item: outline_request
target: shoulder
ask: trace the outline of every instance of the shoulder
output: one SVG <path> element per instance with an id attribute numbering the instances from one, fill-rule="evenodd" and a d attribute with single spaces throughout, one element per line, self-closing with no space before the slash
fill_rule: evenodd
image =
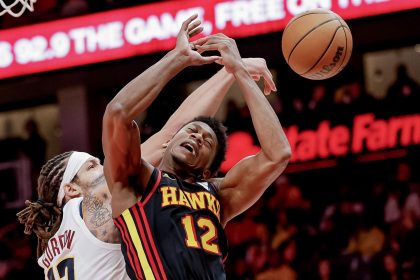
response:
<path id="1" fill-rule="evenodd" d="M 79 225 L 84 222 L 81 216 L 81 207 L 83 199 L 83 197 L 76 197 L 78 198 L 73 198 L 66 202 L 67 203 L 63 206 L 62 213 L 62 221 L 60 227 L 63 226 L 67 226 L 70 224 L 72 225 L 79 224 Z"/>
<path id="2" fill-rule="evenodd" d="M 63 213 L 69 212 L 74 210 L 71 209 L 78 209 L 79 206 L 80 208 L 80 204 L 83 199 L 83 197 L 76 197 L 78 198 L 73 198 L 66 202 L 63 208 Z"/>
<path id="3" fill-rule="evenodd" d="M 213 188 L 216 193 L 218 193 L 220 191 L 220 187 L 223 180 L 223 178 L 212 178 L 208 180 L 207 179 L 208 184 Z"/>

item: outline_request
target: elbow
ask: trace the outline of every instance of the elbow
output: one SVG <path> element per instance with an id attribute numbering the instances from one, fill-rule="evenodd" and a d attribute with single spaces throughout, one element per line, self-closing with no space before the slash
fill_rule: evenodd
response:
<path id="1" fill-rule="evenodd" d="M 103 121 L 105 122 L 109 121 L 113 121 L 117 120 L 122 121 L 124 120 L 126 115 L 127 115 L 126 110 L 125 110 L 123 105 L 119 102 L 111 101 L 107 106 L 105 110 Z"/>
<path id="2" fill-rule="evenodd" d="M 286 166 L 291 158 L 292 154 L 291 148 L 288 142 L 286 146 L 281 148 L 276 152 L 272 158 L 272 162 L 277 166 Z"/>
<path id="3" fill-rule="evenodd" d="M 119 114 L 123 111 L 123 105 L 119 102 L 114 101 L 110 101 L 107 105 L 106 107 L 105 114 L 111 116 Z"/>
<path id="4" fill-rule="evenodd" d="M 283 148 L 280 154 L 281 154 L 280 156 L 279 163 L 287 165 L 292 155 L 292 153 L 291 149 L 289 145 L 286 146 L 288 147 Z"/>
<path id="5" fill-rule="evenodd" d="M 292 156 L 292 151 L 290 146 L 288 142 L 287 145 L 284 149 L 283 154 L 283 156 L 287 162 L 289 161 Z"/>

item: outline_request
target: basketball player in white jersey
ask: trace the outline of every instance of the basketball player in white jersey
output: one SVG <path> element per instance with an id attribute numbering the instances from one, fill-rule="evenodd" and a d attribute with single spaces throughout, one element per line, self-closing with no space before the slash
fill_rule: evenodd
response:
<path id="1" fill-rule="evenodd" d="M 113 223 L 111 209 L 111 197 L 103 175 L 103 168 L 98 159 L 86 153 L 78 152 L 67 152 L 57 156 L 50 160 L 43 166 L 38 179 L 38 195 L 39 199 L 35 202 L 27 202 L 28 207 L 18 214 L 19 221 L 25 225 L 25 233 L 30 234 L 34 232 L 38 238 L 38 263 L 44 269 L 45 279 L 60 279 L 64 277 L 69 280 L 74 279 L 95 279 L 108 280 L 128 279 L 125 270 L 125 265 L 120 247 L 120 237 Z M 214 116 L 228 90 L 235 78 L 222 69 L 188 97 L 172 116 L 162 130 L 154 135 L 142 145 L 143 157 L 147 158 L 150 163 L 159 164 L 165 145 L 185 122 L 198 115 Z M 275 88 L 271 75 L 263 59 L 243 59 L 251 75 L 256 79 L 263 77 L 266 83 L 264 92 L 268 94 Z M 135 79 L 122 90 L 129 91 L 135 91 L 141 79 Z"/>
<path id="2" fill-rule="evenodd" d="M 33 232 L 38 236 L 38 263 L 44 270 L 45 279 L 109 279 L 124 280 L 128 278 L 125 272 L 125 263 L 120 253 L 119 237 L 108 217 L 110 198 L 106 183 L 103 178 L 103 169 L 98 159 L 86 153 L 76 152 L 66 152 L 51 159 L 42 167 L 38 181 L 38 195 L 39 199 L 35 202 L 27 202 L 28 207 L 18 214 L 19 221 L 25 225 L 25 233 L 29 234 Z"/>

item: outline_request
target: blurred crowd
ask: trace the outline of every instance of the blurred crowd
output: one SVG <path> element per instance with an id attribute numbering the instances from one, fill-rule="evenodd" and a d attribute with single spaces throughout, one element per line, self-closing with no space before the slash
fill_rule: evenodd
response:
<path id="1" fill-rule="evenodd" d="M 226 267 L 229 279 L 282 279 L 292 280 L 297 279 L 388 280 L 405 280 L 420 279 L 420 177 L 418 157 L 412 155 L 402 158 L 373 163 L 346 163 L 329 169 L 292 173 L 280 176 L 253 207 L 230 222 L 226 229 L 230 246 Z M 310 128 L 325 119 L 336 120 L 341 123 L 352 120 L 353 116 L 360 112 L 373 112 L 378 115 L 400 114 L 418 112 L 420 92 L 418 84 L 408 75 L 404 64 L 397 68 L 398 77 L 389 88 L 385 99 L 378 100 L 365 92 L 363 83 L 358 78 L 343 82 L 332 89 L 329 84 L 319 83 L 297 91 L 286 86 L 271 102 L 284 126 L 295 124 Z M 17 224 L 15 214 L 19 209 L 5 207 L 11 194 L 6 192 L 14 182 L 12 174 L 4 172 L 0 175 L 4 188 L 0 190 L 0 209 L 2 216 L 0 223 L 0 279 L 42 279 L 42 271 L 37 267 L 35 252 L 36 238 L 23 236 L 23 227 Z M 2 161 L 23 156 L 31 160 L 33 168 L 33 190 L 35 194 L 36 178 L 40 167 L 45 160 L 45 142 L 39 134 L 35 122 L 29 119 L 25 127 L 29 136 L 25 139 L 3 139 L 0 146 Z M 230 132 L 245 131 L 253 132 L 248 110 L 231 100 L 227 106 L 226 124 Z M 158 129 L 151 114 L 145 121 L 148 126 L 144 130 L 150 135 Z M 414 147 L 413 151 L 418 154 L 418 148 Z"/>
<path id="2" fill-rule="evenodd" d="M 292 176 L 280 176 L 254 207 L 229 223 L 226 229 L 230 246 L 227 268 L 229 279 L 255 279 L 260 280 L 277 279 L 281 280 L 308 279 L 378 280 L 397 279 L 419 279 L 420 273 L 420 182 L 413 179 L 412 172 L 418 171 L 418 167 L 404 162 L 395 165 L 390 175 L 384 174 L 380 177 L 372 178 L 366 183 L 367 176 L 373 172 L 368 168 L 360 172 L 352 172 L 356 178 L 349 182 L 330 174 L 314 182 L 299 178 L 291 179 Z"/>

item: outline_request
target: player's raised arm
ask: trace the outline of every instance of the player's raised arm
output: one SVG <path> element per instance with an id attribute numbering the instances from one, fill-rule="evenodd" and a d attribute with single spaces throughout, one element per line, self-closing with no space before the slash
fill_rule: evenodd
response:
<path id="1" fill-rule="evenodd" d="M 123 88 L 107 106 L 103 119 L 103 130 L 102 139 L 105 158 L 104 167 L 106 178 L 112 194 L 114 187 L 123 187 L 128 186 L 128 179 L 135 174 L 139 174 L 140 189 L 143 187 L 148 178 L 147 170 L 151 170 L 151 167 L 143 166 L 141 159 L 140 142 L 139 129 L 133 119 L 141 113 L 145 111 L 167 83 L 172 78 L 184 68 L 191 65 L 200 65 L 214 62 L 219 57 L 203 57 L 197 52 L 191 49 L 189 42 L 189 38 L 201 32 L 200 22 L 196 20 L 197 16 L 196 14 L 184 22 L 178 35 L 175 49 L 167 53 L 165 57 L 142 73 Z M 140 170 L 140 168 L 146 168 L 146 170 Z"/>
<path id="2" fill-rule="evenodd" d="M 229 89 L 235 80 L 234 75 L 228 72 L 223 68 L 214 75 L 188 96 L 187 98 L 172 115 L 161 130 L 152 136 L 141 145 L 142 155 L 143 159 L 155 166 L 158 165 L 162 157 L 163 151 L 165 148 L 164 144 L 171 139 L 182 126 L 187 122 L 199 116 L 207 116 L 214 117 Z M 254 80 L 258 80 L 262 77 L 264 80 L 264 93 L 269 94 L 276 89 L 271 74 L 268 69 L 264 59 L 260 58 L 244 58 L 243 61 L 248 72 L 250 73 Z"/>
<path id="3" fill-rule="evenodd" d="M 219 192 L 223 210 L 222 217 L 222 223 L 224 224 L 232 218 L 244 211 L 257 201 L 269 185 L 282 173 L 286 166 L 290 157 L 291 153 L 289 144 L 278 119 L 270 104 L 261 92 L 244 65 L 240 56 L 234 40 L 222 34 L 218 34 L 204 38 L 205 43 L 198 49 L 207 50 L 218 50 L 222 57 L 218 62 L 224 65 L 227 71 L 234 75 L 240 87 L 251 115 L 253 124 L 257 134 L 261 147 L 261 151 L 256 155 L 245 158 L 237 164 L 226 174 L 225 178 L 215 181 L 219 186 Z"/>

